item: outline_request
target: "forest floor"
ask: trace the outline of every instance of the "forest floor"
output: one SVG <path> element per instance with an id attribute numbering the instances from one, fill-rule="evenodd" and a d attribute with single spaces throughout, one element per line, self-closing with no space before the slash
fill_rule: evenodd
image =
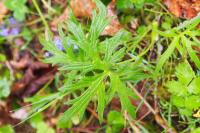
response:
<path id="1" fill-rule="evenodd" d="M 101 7 L 92 0 L 0 0 L 0 133 L 46 133 L 105 133 L 159 133 L 163 132 L 170 133 L 176 133 L 180 132 L 187 133 L 200 133 L 200 31 L 199 27 L 200 19 L 200 0 L 100 0 L 104 5 Z M 95 88 L 96 84 L 100 91 L 93 93 L 90 88 Z M 115 87 L 119 89 L 112 95 L 112 88 Z M 100 75 L 108 74 L 101 79 Z M 106 11 L 105 16 L 103 13 L 104 6 Z M 91 62 L 95 64 L 91 70 Z M 79 84 L 79 90 L 74 86 Z M 95 22 L 95 13 L 98 15 Z M 113 73 L 120 76 L 116 78 Z M 91 41 L 93 45 L 87 45 Z M 98 78 L 102 83 L 97 82 Z M 93 77 L 87 79 L 84 77 Z"/>

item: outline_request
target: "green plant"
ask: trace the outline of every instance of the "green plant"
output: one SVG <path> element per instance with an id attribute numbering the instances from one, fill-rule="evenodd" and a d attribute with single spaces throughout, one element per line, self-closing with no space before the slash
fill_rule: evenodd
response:
<path id="1" fill-rule="evenodd" d="M 0 53 L 0 62 L 2 62 L 6 61 L 6 56 L 4 54 Z M 1 65 L 0 64 L 0 66 L 1 66 Z"/>
<path id="2" fill-rule="evenodd" d="M 30 119 L 30 122 L 33 127 L 37 130 L 37 133 L 42 133 L 46 132 L 51 133 L 55 133 L 54 129 L 49 126 L 45 123 L 43 119 L 42 114 L 38 114 L 36 115 Z"/>
<path id="3" fill-rule="evenodd" d="M 9 133 L 15 133 L 15 132 L 11 125 L 3 125 L 5 126 L 1 126 L 0 129 L 0 133 L 6 133 L 4 132 Z"/>
<path id="4" fill-rule="evenodd" d="M 199 41 L 197 38 L 200 34 L 200 30 L 198 29 L 196 29 L 196 27 L 200 22 L 200 15 L 197 15 L 197 16 L 190 20 L 185 21 L 178 26 L 174 28 L 167 30 L 163 32 L 158 30 L 159 35 L 165 38 L 165 39 L 169 38 L 171 41 L 171 42 L 168 47 L 160 57 L 156 66 L 155 75 L 159 73 L 159 72 L 163 67 L 163 66 L 170 57 L 175 53 L 175 49 L 177 49 L 179 54 L 184 58 L 187 58 L 188 54 L 192 62 L 194 62 L 197 68 L 200 69 L 200 61 L 197 55 L 197 53 L 193 48 L 193 46 L 199 46 Z"/>
<path id="5" fill-rule="evenodd" d="M 26 5 L 25 5 L 27 1 L 28 0 L 6 0 L 5 2 L 5 6 L 12 11 L 13 11 L 15 19 L 17 19 L 19 21 L 23 21 L 25 19 L 25 15 L 28 11 L 28 9 Z"/>
<path id="6" fill-rule="evenodd" d="M 152 3 L 156 1 L 154 0 L 116 0 L 116 5 L 118 9 L 123 10 L 129 9 L 133 8 L 133 7 L 137 9 L 141 9 L 144 5 L 146 3 Z"/>
<path id="7" fill-rule="evenodd" d="M 200 105 L 200 95 L 199 97 L 200 91 L 200 78 L 198 75 L 197 77 L 189 64 L 190 63 L 185 62 L 178 65 L 176 68 L 175 75 L 176 73 L 177 80 L 173 80 L 169 81 L 166 85 L 171 95 L 170 99 L 173 106 L 174 105 L 178 109 L 180 114 L 187 117 L 192 117 L 194 111 L 198 109 L 199 109 Z"/>
<path id="8" fill-rule="evenodd" d="M 120 112 L 114 111 L 110 111 L 107 117 L 107 122 L 108 122 L 107 126 L 108 125 L 106 129 L 106 133 L 115 133 L 120 132 L 120 130 L 124 127 L 125 123 L 125 119 L 124 119 L 122 114 Z"/>
<path id="9" fill-rule="evenodd" d="M 198 128 L 194 130 L 190 133 L 199 133 L 200 132 L 200 128 Z"/>
<path id="10" fill-rule="evenodd" d="M 9 69 L 7 69 L 4 65 L 4 64 L 7 60 L 5 55 L 1 53 L 0 54 L 0 74 L 1 72 L 0 79 L 0 100 L 1 100 L 9 96 L 10 92 L 10 87 L 12 83 L 13 79 L 10 72 L 9 73 Z"/>
<path id="11" fill-rule="evenodd" d="M 24 27 L 21 33 L 21 34 L 25 40 L 29 42 L 30 41 L 32 40 L 33 36 L 30 30 L 31 29 L 29 29 L 26 27 Z"/>
<path id="12" fill-rule="evenodd" d="M 52 56 L 46 59 L 45 58 L 45 62 L 60 66 L 59 67 L 60 73 L 64 74 L 66 78 L 64 86 L 59 89 L 58 96 L 58 100 L 65 96 L 72 94 L 76 92 L 78 96 L 71 100 L 67 101 L 67 104 L 72 106 L 61 116 L 58 124 L 62 127 L 70 120 L 73 115 L 78 115 L 81 120 L 87 106 L 91 100 L 97 101 L 98 104 L 97 109 L 100 121 L 102 121 L 105 107 L 112 99 L 113 97 L 118 96 L 121 102 L 122 110 L 126 110 L 134 119 L 135 115 L 135 107 L 131 103 L 130 98 L 136 98 L 135 94 L 131 90 L 126 84 L 126 82 L 130 82 L 134 84 L 143 79 L 147 77 L 145 73 L 146 67 L 143 62 L 142 58 L 137 58 L 137 56 L 130 54 L 127 48 L 127 42 L 129 42 L 131 38 L 130 34 L 126 31 L 123 30 L 119 32 L 114 36 L 110 38 L 100 39 L 99 37 L 104 29 L 109 23 L 109 21 L 106 17 L 106 8 L 99 0 L 95 0 L 98 9 L 98 13 L 94 10 L 91 25 L 88 31 L 84 31 L 82 27 L 76 20 L 74 17 L 68 23 L 68 32 L 67 37 L 63 32 L 61 28 L 59 28 L 59 32 L 62 43 L 65 50 L 61 51 L 56 47 L 53 41 L 50 36 L 47 40 L 41 38 L 40 40 L 44 47 L 44 49 L 52 53 Z M 78 50 L 74 50 L 75 45 L 78 46 Z"/>
<path id="13" fill-rule="evenodd" d="M 10 84 L 12 83 L 5 78 L 1 79 L 0 80 L 0 100 L 2 98 L 6 98 L 10 93 Z"/>

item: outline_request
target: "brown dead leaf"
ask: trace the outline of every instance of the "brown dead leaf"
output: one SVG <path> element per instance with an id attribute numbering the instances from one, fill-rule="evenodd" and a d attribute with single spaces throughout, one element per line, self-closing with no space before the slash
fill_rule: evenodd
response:
<path id="1" fill-rule="evenodd" d="M 164 0 L 164 2 L 169 9 L 169 11 L 177 17 L 181 17 L 183 18 L 190 19 L 196 16 L 200 11 L 200 0 Z M 198 56 L 200 57 L 199 51 L 200 48 L 196 46 L 194 46 L 193 49 L 197 51 Z M 197 26 L 198 28 L 200 27 L 198 26 Z"/>
<path id="2" fill-rule="evenodd" d="M 73 12 L 76 17 L 92 17 L 92 12 L 96 7 L 95 3 L 91 0 L 71 0 L 70 5 L 71 8 Z M 117 16 L 115 8 L 115 1 L 113 0 L 107 7 L 107 17 L 112 18 L 110 23 L 105 29 L 102 34 L 103 35 L 108 35 L 112 36 L 118 32 L 122 27 L 122 25 L 120 24 L 118 19 Z M 60 16 L 55 18 L 51 23 L 51 28 L 54 32 L 55 31 L 57 30 L 57 26 L 58 24 L 63 22 L 70 18 L 69 17 L 70 10 L 68 6 Z"/>
<path id="3" fill-rule="evenodd" d="M 13 84 L 11 94 L 18 95 L 20 95 L 21 98 L 26 97 L 32 95 L 38 91 L 42 86 L 48 82 L 48 81 L 53 80 L 55 74 L 57 70 L 52 68 L 49 65 L 48 68 L 41 66 L 37 66 L 37 68 L 32 67 L 30 66 L 25 72 L 24 77 L 18 82 Z M 35 62 L 36 64 L 39 62 Z"/>
<path id="4" fill-rule="evenodd" d="M 130 24 L 130 28 L 135 31 L 138 27 L 139 25 L 139 20 L 137 19 L 135 19 L 131 21 Z"/>
<path id="5" fill-rule="evenodd" d="M 20 95 L 21 98 L 32 95 L 33 94 L 39 90 L 42 86 L 48 82 L 48 81 L 53 79 L 55 74 L 57 70 L 49 65 L 38 61 L 34 61 L 34 60 L 30 55 L 29 53 L 24 53 L 24 54 L 19 61 L 10 61 L 11 66 L 15 69 L 14 70 L 19 69 L 25 71 L 23 78 L 19 81 L 13 84 L 11 94 L 14 95 Z"/>
<path id="6" fill-rule="evenodd" d="M 16 119 L 13 119 L 10 115 L 8 108 L 5 106 L 0 105 L 0 126 L 5 125 L 3 124 L 8 124 L 9 123 L 14 125 L 18 123 L 20 121 Z"/>
<path id="7" fill-rule="evenodd" d="M 168 8 L 170 12 L 176 16 L 176 17 L 180 17 L 190 19 L 196 16 L 200 11 L 200 0 L 164 0 L 164 2 Z"/>
<path id="8" fill-rule="evenodd" d="M 141 103 L 142 101 L 142 104 L 138 111 L 137 112 L 137 119 L 140 120 L 144 118 L 148 115 L 150 114 L 150 110 L 149 109 L 144 103 L 141 99 L 131 99 L 131 103 L 136 107 L 138 107 Z M 136 88 L 139 93 L 144 97 L 146 94 L 148 89 L 145 89 L 144 87 L 145 83 L 146 82 L 142 81 L 136 85 Z M 151 101 L 148 99 L 148 97 L 144 98 L 149 101 L 147 102 Z M 148 96 L 150 97 L 152 96 Z"/>
<path id="9" fill-rule="evenodd" d="M 12 117 L 10 113 L 7 105 L 5 106 L 0 105 L 0 126 L 10 124 L 13 126 L 15 126 L 17 127 L 14 127 L 15 132 L 18 133 L 35 133 L 36 131 L 37 130 L 33 128 L 30 124 L 24 123 L 21 124 L 17 126 L 16 125 L 20 122 L 20 120 Z"/>
<path id="10" fill-rule="evenodd" d="M 122 27 L 122 26 L 119 22 L 118 18 L 116 14 L 115 6 L 115 2 L 112 2 L 108 4 L 107 9 L 107 16 L 108 18 L 112 18 L 110 23 L 104 30 L 102 34 L 103 35 L 108 35 L 112 36 L 116 34 Z"/>
<path id="11" fill-rule="evenodd" d="M 3 1 L 0 1 L 0 23 L 1 23 L 3 19 L 8 12 L 8 10 L 4 5 Z"/>
<path id="12" fill-rule="evenodd" d="M 30 59 L 30 55 L 28 54 L 26 54 L 23 56 L 24 57 L 19 60 L 14 60 L 10 61 L 11 66 L 15 68 L 16 69 L 22 69 L 28 66 L 29 63 L 32 63 L 29 61 L 32 61 L 28 59 Z"/>
<path id="13" fill-rule="evenodd" d="M 71 8 L 73 12 L 76 17 L 91 17 L 92 15 L 92 11 L 96 6 L 94 2 L 91 1 L 93 0 L 71 0 L 70 5 Z M 54 31 L 58 30 L 57 29 L 58 24 L 68 20 L 70 15 L 70 8 L 68 7 L 66 7 L 62 14 L 58 17 L 54 18 L 52 22 L 51 23 L 51 29 Z"/>
<path id="14" fill-rule="evenodd" d="M 167 133 L 177 133 L 177 131 L 172 127 L 170 127 L 168 123 L 158 114 L 156 114 L 155 117 L 156 122 L 163 128 L 164 128 Z"/>
<path id="15" fill-rule="evenodd" d="M 28 113 L 28 109 L 26 108 L 22 108 L 16 111 L 11 114 L 11 117 L 17 119 L 22 120 L 27 118 L 29 114 Z"/>
<path id="16" fill-rule="evenodd" d="M 26 97 L 34 94 L 38 91 L 39 91 L 40 88 L 47 83 L 52 80 L 53 80 L 54 77 L 57 70 L 55 69 L 48 68 L 49 70 L 43 74 L 42 73 L 38 73 L 43 75 L 37 76 L 39 75 L 33 75 L 35 76 L 29 83 L 26 87 L 26 89 L 23 93 L 23 97 Z M 40 71 L 42 70 L 43 72 L 43 69 L 38 70 Z"/>
<path id="17" fill-rule="evenodd" d="M 92 16 L 92 12 L 95 7 L 96 9 L 96 7 L 95 3 L 91 0 L 71 0 L 70 5 L 72 9 L 75 16 L 78 17 L 90 17 Z"/>
<path id="18" fill-rule="evenodd" d="M 58 17 L 54 18 L 50 25 L 51 25 L 51 29 L 54 31 L 57 31 L 57 27 L 59 23 L 62 23 L 69 19 L 70 13 L 70 9 L 68 8 L 66 8 L 62 14 Z"/>
<path id="19" fill-rule="evenodd" d="M 52 3 L 61 4 L 66 3 L 67 0 L 53 0 Z"/>

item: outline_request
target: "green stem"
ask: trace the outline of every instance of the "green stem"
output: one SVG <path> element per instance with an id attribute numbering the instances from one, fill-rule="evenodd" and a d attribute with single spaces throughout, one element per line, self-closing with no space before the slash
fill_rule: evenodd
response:
<path id="1" fill-rule="evenodd" d="M 40 16 L 45 27 L 46 28 L 49 30 L 49 27 L 47 21 L 46 21 L 44 16 L 41 11 L 36 0 L 32 0 L 34 5 L 36 9 L 39 14 L 39 16 Z"/>

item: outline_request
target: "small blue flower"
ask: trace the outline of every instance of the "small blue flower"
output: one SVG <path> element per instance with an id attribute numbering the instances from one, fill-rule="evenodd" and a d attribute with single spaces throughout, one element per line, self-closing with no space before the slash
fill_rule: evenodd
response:
<path id="1" fill-rule="evenodd" d="M 78 48 L 78 46 L 76 45 L 74 45 L 74 50 L 77 50 Z"/>
<path id="2" fill-rule="evenodd" d="M 12 17 L 10 18 L 9 19 L 9 23 L 13 25 L 18 24 L 18 22 Z"/>
<path id="3" fill-rule="evenodd" d="M 54 40 L 54 42 L 56 46 L 59 50 L 64 51 L 64 48 L 60 38 L 59 37 L 55 37 Z M 76 45 L 74 45 L 74 50 L 77 50 L 78 48 L 78 46 Z M 68 42 L 68 46 L 71 46 L 70 42 L 69 44 Z"/>
<path id="4" fill-rule="evenodd" d="M 59 50 L 63 51 L 64 49 L 63 45 L 59 37 L 55 37 L 54 41 L 55 45 Z"/>
<path id="5" fill-rule="evenodd" d="M 60 38 L 57 36 L 53 38 L 55 39 L 53 40 L 54 44 L 59 50 L 64 51 L 65 50 L 62 43 Z M 44 57 L 50 57 L 54 55 L 50 52 L 45 52 L 44 55 Z M 73 49 L 76 50 L 78 49 L 78 46 L 76 45 L 75 44 Z M 70 42 L 69 44 L 68 42 L 68 46 L 71 46 Z"/>
<path id="6" fill-rule="evenodd" d="M 44 55 L 44 57 L 51 57 L 53 54 L 50 52 L 45 52 Z"/>
<path id="7" fill-rule="evenodd" d="M 19 34 L 21 30 L 18 22 L 13 18 L 9 18 L 8 21 L 8 23 L 6 24 L 2 24 L 4 25 L 0 26 L 0 36 L 5 36 L 3 37 L 10 36 L 15 36 Z"/>

